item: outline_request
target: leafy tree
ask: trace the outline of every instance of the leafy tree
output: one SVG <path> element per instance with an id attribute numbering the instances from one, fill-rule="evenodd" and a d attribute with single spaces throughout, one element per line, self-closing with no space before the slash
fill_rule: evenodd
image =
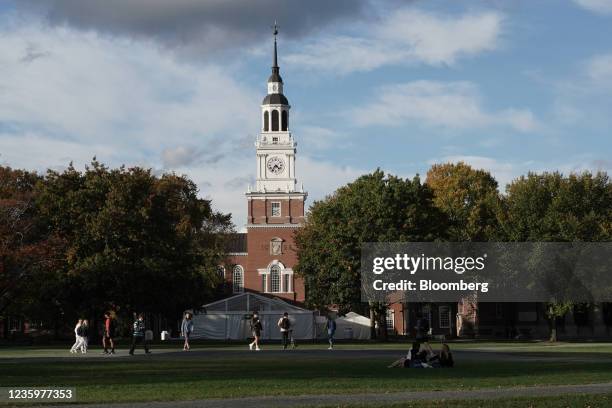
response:
<path id="1" fill-rule="evenodd" d="M 307 292 L 307 301 L 310 307 L 324 309 L 329 305 L 337 305 L 341 313 L 349 311 L 362 311 L 360 276 L 361 245 L 366 242 L 430 241 L 442 237 L 445 224 L 443 214 L 433 206 L 431 192 L 427 186 L 422 185 L 418 176 L 409 180 L 385 174 L 378 169 L 374 173 L 362 176 L 353 182 L 340 188 L 332 195 L 312 205 L 306 224 L 296 233 L 296 243 L 298 250 L 298 262 L 295 270 L 304 278 Z M 370 303 L 371 319 L 377 319 L 381 328 L 385 328 L 384 318 L 387 305 Z"/>
<path id="2" fill-rule="evenodd" d="M 568 242 L 582 241 L 586 242 L 609 241 L 612 237 L 612 185 L 606 173 L 591 174 L 587 172 L 580 174 L 572 174 L 566 177 L 557 172 L 537 174 L 530 173 L 513 181 L 507 188 L 507 194 L 504 200 L 505 215 L 502 221 L 504 232 L 511 241 Z M 551 325 L 550 340 L 557 341 L 556 322 L 557 318 L 564 316 L 572 306 L 571 302 L 558 302 L 553 299 L 544 306 Z"/>
<path id="3" fill-rule="evenodd" d="M 487 171 L 474 169 L 461 161 L 455 164 L 451 163 L 433 165 L 427 173 L 426 184 L 432 189 L 434 196 L 433 203 L 449 217 L 449 238 L 454 241 L 487 241 L 499 239 L 500 235 L 498 216 L 500 209 L 500 199 L 497 182 Z"/>
<path id="4" fill-rule="evenodd" d="M 54 305 L 42 305 L 40 293 L 37 289 L 50 287 L 53 283 L 51 272 L 57 259 L 55 254 L 62 248 L 62 242 L 52 234 L 47 233 L 38 225 L 36 209 L 34 205 L 34 186 L 41 179 L 37 174 L 0 166 L 0 316 L 12 314 L 21 314 L 26 311 L 48 312 Z M 50 284 L 45 285 L 46 280 L 50 280 Z"/>
<path id="5" fill-rule="evenodd" d="M 157 177 L 149 169 L 131 168 L 109 169 L 95 160 L 81 173 L 71 166 L 63 172 L 49 171 L 37 194 L 37 205 L 44 224 L 67 242 L 61 278 L 63 291 L 57 300 L 64 311 L 74 310 L 93 316 L 100 316 L 102 311 L 112 307 L 125 317 L 133 311 L 146 311 L 174 318 L 186 308 L 197 306 L 210 297 L 217 284 L 216 267 L 223 256 L 222 244 L 215 237 L 220 233 L 231 230 L 230 216 L 217 213 L 212 210 L 210 201 L 198 198 L 196 185 L 187 178 L 173 174 L 167 174 Z"/>

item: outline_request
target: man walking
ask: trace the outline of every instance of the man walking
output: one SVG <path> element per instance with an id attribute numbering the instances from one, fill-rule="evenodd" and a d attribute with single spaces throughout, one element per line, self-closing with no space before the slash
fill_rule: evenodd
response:
<path id="1" fill-rule="evenodd" d="M 106 312 L 104 315 L 105 320 L 104 323 L 103 335 L 102 342 L 104 350 L 103 353 L 106 354 L 115 354 L 114 340 L 113 339 L 116 325 L 115 320 L 112 316 L 110 312 Z M 110 344 L 110 353 L 108 348 Z"/>
<path id="2" fill-rule="evenodd" d="M 326 325 L 328 334 L 328 339 L 329 345 L 328 349 L 331 350 L 333 349 L 333 339 L 336 329 L 336 323 L 334 319 L 329 315 L 327 317 L 327 321 Z"/>
<path id="3" fill-rule="evenodd" d="M 150 353 L 148 343 L 144 341 L 145 335 L 145 325 L 144 318 L 143 314 L 139 314 L 133 325 L 133 335 L 132 344 L 129 353 L 130 355 L 134 355 L 134 351 L 137 344 L 144 342 L 144 345 L 145 353 L 148 354 Z"/>
<path id="4" fill-rule="evenodd" d="M 289 338 L 291 327 L 291 323 L 288 317 L 288 313 L 286 311 L 281 318 L 279 320 L 277 324 L 280 329 L 282 337 L 283 350 L 286 350 L 289 343 Z"/>

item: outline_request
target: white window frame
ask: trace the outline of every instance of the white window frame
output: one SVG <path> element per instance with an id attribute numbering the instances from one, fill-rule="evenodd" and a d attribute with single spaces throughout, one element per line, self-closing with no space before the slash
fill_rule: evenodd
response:
<path id="1" fill-rule="evenodd" d="M 270 293 L 282 293 L 283 288 L 282 287 L 282 269 L 277 265 L 273 265 L 270 269 L 270 288 L 269 286 Z M 279 287 L 275 288 L 275 276 L 279 277 L 278 278 L 277 282 L 278 286 Z"/>
<path id="2" fill-rule="evenodd" d="M 233 293 L 243 293 L 244 291 L 244 268 L 240 265 L 234 265 L 232 272 L 232 281 Z"/>
<path id="3" fill-rule="evenodd" d="M 450 306 L 444 305 L 442 305 L 438 307 L 438 320 L 439 328 L 447 329 L 451 327 L 451 310 Z M 447 319 L 447 324 L 443 324 L 443 318 L 442 318 L 445 314 Z"/>
<path id="4" fill-rule="evenodd" d="M 386 308 L 386 317 L 385 315 L 386 326 L 387 330 L 395 330 L 395 311 L 392 309 L 388 308 L 387 310 Z"/>
<path id="5" fill-rule="evenodd" d="M 281 202 L 276 202 L 276 201 L 271 203 L 271 216 L 274 217 L 281 217 Z M 275 206 L 278 206 L 278 212 L 276 215 L 275 212 Z"/>

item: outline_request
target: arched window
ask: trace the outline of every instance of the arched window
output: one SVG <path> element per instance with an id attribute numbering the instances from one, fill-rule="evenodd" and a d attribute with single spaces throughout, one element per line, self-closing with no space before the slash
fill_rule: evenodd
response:
<path id="1" fill-rule="evenodd" d="M 283 131 L 287 131 L 288 129 L 288 111 L 284 110 L 282 112 L 282 129 Z"/>
<path id="2" fill-rule="evenodd" d="M 278 110 L 273 110 L 272 113 L 272 117 L 271 130 L 274 131 L 279 131 L 279 115 Z"/>
<path id="3" fill-rule="evenodd" d="M 265 111 L 264 114 L 263 118 L 264 124 L 264 131 L 269 131 L 269 115 L 268 111 Z"/>
<path id="4" fill-rule="evenodd" d="M 217 272 L 220 278 L 223 279 L 225 278 L 225 267 L 221 265 L 220 264 L 217 268 Z"/>
<path id="5" fill-rule="evenodd" d="M 241 265 L 235 265 L 233 268 L 233 292 L 235 293 L 239 293 L 243 292 L 244 288 L 244 271 Z"/>
<path id="6" fill-rule="evenodd" d="M 281 270 L 279 266 L 275 265 L 271 267 L 270 272 L 270 291 L 273 292 L 279 292 L 281 291 L 280 284 L 281 274 Z"/>

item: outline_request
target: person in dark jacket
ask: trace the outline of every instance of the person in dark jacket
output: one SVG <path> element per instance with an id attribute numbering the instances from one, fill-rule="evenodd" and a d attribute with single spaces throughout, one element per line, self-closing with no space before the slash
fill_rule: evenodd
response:
<path id="1" fill-rule="evenodd" d="M 262 328 L 262 324 L 257 313 L 255 312 L 252 317 L 250 325 L 251 327 L 251 332 L 254 339 L 249 345 L 249 349 L 252 350 L 254 346 L 256 351 L 260 351 L 259 341 L 261 334 Z"/>
<path id="2" fill-rule="evenodd" d="M 283 350 L 286 350 L 289 343 L 289 339 L 291 330 L 291 322 L 288 316 L 288 312 L 285 312 L 281 318 L 279 320 L 277 324 L 280 329 L 282 337 Z"/>
<path id="3" fill-rule="evenodd" d="M 190 345 L 189 343 L 190 337 L 193 331 L 194 326 L 191 313 L 186 312 L 183 320 L 181 324 L 181 336 L 185 338 L 183 350 L 186 351 L 190 350 Z"/>
<path id="4" fill-rule="evenodd" d="M 336 323 L 334 319 L 329 315 L 328 314 L 327 319 L 326 326 L 328 337 L 329 346 L 328 349 L 331 350 L 333 349 L 333 342 L 336 329 Z"/>
<path id="5" fill-rule="evenodd" d="M 133 325 L 133 333 L 132 344 L 129 353 L 130 355 L 134 355 L 134 352 L 136 345 L 144 342 L 144 345 L 145 353 L 148 354 L 150 353 L 148 343 L 144 341 L 145 335 L 145 327 L 144 316 L 143 314 L 139 314 Z"/>
<path id="6" fill-rule="evenodd" d="M 82 338 L 81 348 L 81 352 L 82 354 L 86 354 L 88 350 L 89 332 L 88 320 L 84 319 L 82 324 L 80 328 L 80 334 Z"/>

